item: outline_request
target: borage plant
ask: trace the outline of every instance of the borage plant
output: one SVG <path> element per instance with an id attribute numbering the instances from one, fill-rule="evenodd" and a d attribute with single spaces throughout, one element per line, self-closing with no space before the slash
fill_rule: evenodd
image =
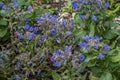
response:
<path id="1" fill-rule="evenodd" d="M 109 15 L 108 10 L 110 6 L 110 2 L 109 1 L 101 0 L 103 1 L 98 0 L 100 1 L 96 0 L 92 1 L 93 0 L 73 0 L 72 2 L 72 6 L 74 10 L 75 12 L 76 10 L 76 14 L 74 18 L 75 18 L 75 24 L 79 26 L 78 27 L 86 32 L 91 34 L 92 35 L 96 34 L 100 36 L 104 36 L 105 38 L 105 34 L 106 36 L 108 32 L 111 33 L 111 28 L 114 28 L 115 24 L 114 26 L 115 22 L 114 24 L 113 20 L 115 16 L 113 15 Z"/>
<path id="2" fill-rule="evenodd" d="M 11 31 L 11 39 L 12 45 L 4 47 L 1 48 L 0 55 L 0 77 L 4 77 L 4 78 L 16 80 L 29 79 L 35 79 L 42 80 L 40 79 L 56 80 L 63 79 L 67 80 L 69 79 L 73 80 L 82 79 L 82 80 L 89 79 L 94 80 L 92 79 L 110 80 L 119 79 L 119 64 L 120 58 L 119 47 L 113 44 L 114 45 L 108 45 L 109 41 L 114 38 L 109 38 L 106 34 L 106 38 L 103 33 L 106 33 L 107 30 L 111 30 L 112 25 L 111 24 L 113 18 L 108 15 L 106 11 L 109 6 L 109 2 L 101 1 L 96 1 L 86 0 L 73 1 L 72 4 L 73 8 L 77 10 L 81 10 L 82 11 L 76 13 L 75 19 L 68 19 L 64 18 L 62 19 L 58 16 L 51 13 L 45 13 L 50 11 L 43 11 L 34 5 L 32 0 L 28 0 L 28 2 L 27 2 L 23 0 L 12 0 L 14 1 L 10 3 L 11 7 L 12 5 L 11 10 L 13 10 L 13 15 L 12 13 L 9 22 L 10 25 L 9 28 Z M 86 13 L 87 10 L 90 13 Z M 74 24 L 75 22 L 76 26 Z"/>

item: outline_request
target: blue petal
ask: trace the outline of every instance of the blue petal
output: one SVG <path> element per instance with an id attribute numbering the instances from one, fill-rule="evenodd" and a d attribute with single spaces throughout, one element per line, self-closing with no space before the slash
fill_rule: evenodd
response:
<path id="1" fill-rule="evenodd" d="M 79 59 L 82 63 L 86 58 L 87 57 L 83 54 L 81 54 L 81 57 L 80 55 Z"/>

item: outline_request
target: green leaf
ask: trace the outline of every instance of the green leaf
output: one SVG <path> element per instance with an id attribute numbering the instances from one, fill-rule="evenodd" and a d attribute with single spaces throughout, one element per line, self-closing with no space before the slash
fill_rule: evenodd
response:
<path id="1" fill-rule="evenodd" d="M 104 38 L 109 39 L 111 39 L 117 36 L 116 35 L 114 32 L 114 31 L 110 30 L 108 31 L 104 34 Z"/>
<path id="2" fill-rule="evenodd" d="M 81 38 L 82 40 L 82 37 L 87 33 L 85 31 L 77 30 L 75 30 L 72 34 L 76 36 L 75 41 L 74 39 L 73 43 L 78 42 Z"/>
<path id="3" fill-rule="evenodd" d="M 25 15 L 25 18 L 32 18 L 34 14 L 35 13 L 29 13 Z"/>
<path id="4" fill-rule="evenodd" d="M 38 9 L 36 10 L 35 11 L 35 15 L 38 16 L 38 17 L 43 15 L 44 14 L 49 13 L 49 9 Z"/>
<path id="5" fill-rule="evenodd" d="M 108 72 L 105 72 L 105 74 L 104 72 L 100 78 L 100 80 L 113 80 L 112 74 Z"/>
<path id="6" fill-rule="evenodd" d="M 69 70 L 66 70 L 61 74 L 62 78 L 63 79 L 68 80 L 70 78 L 69 75 Z"/>
<path id="7" fill-rule="evenodd" d="M 79 13 L 76 13 L 74 17 L 74 21 L 75 25 L 80 26 L 80 25 L 82 21 L 80 18 Z"/>
<path id="8" fill-rule="evenodd" d="M 71 7 L 71 2 L 73 1 L 69 0 L 67 4 L 68 7 Z"/>
<path id="9" fill-rule="evenodd" d="M 109 59 L 113 62 L 119 62 L 120 60 L 120 53 L 119 51 L 118 55 L 113 56 Z"/>
<path id="10" fill-rule="evenodd" d="M 25 0 L 18 0 L 18 2 L 17 0 L 18 4 L 22 6 L 23 5 L 25 5 Z"/>
<path id="11" fill-rule="evenodd" d="M 119 29 L 117 30 L 114 31 L 115 34 L 120 36 L 120 30 Z"/>
<path id="12" fill-rule="evenodd" d="M 4 37 L 5 36 L 7 32 L 7 28 L 3 28 L 1 29 L 0 30 L 0 37 Z"/>
<path id="13" fill-rule="evenodd" d="M 32 0 L 28 0 L 25 4 L 25 5 L 29 6 L 28 5 L 32 4 Z"/>
<path id="14" fill-rule="evenodd" d="M 0 10 L 0 15 L 4 17 L 6 16 L 6 14 L 5 10 Z"/>
<path id="15" fill-rule="evenodd" d="M 99 80 L 99 78 L 94 76 L 93 74 L 90 74 L 89 79 L 92 80 Z"/>
<path id="16" fill-rule="evenodd" d="M 119 52 L 115 49 L 113 49 L 109 51 L 108 55 L 113 56 L 117 55 L 115 54 Z"/>
<path id="17" fill-rule="evenodd" d="M 60 80 L 61 78 L 59 74 L 57 73 L 55 72 L 57 71 L 53 71 L 52 74 L 53 79 L 56 80 Z"/>
<path id="18" fill-rule="evenodd" d="M 88 61 L 93 60 L 97 58 L 96 56 L 88 56 L 85 60 L 84 62 L 90 62 Z"/>
<path id="19" fill-rule="evenodd" d="M 116 27 L 117 25 L 115 22 L 111 21 L 110 24 L 111 27 Z"/>
<path id="20" fill-rule="evenodd" d="M 93 22 L 90 24 L 90 33 L 93 37 L 94 36 L 95 30 L 95 26 Z"/>
<path id="21" fill-rule="evenodd" d="M 6 26 L 7 25 L 7 21 L 5 20 L 0 20 L 0 25 Z"/>

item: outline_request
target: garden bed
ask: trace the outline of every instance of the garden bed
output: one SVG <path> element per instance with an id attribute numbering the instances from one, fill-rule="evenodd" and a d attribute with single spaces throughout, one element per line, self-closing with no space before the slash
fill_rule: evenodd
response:
<path id="1" fill-rule="evenodd" d="M 0 79 L 3 80 L 120 80 L 120 68 L 119 70 L 120 63 L 120 36 L 119 19 L 118 15 L 119 11 L 118 8 L 114 10 L 111 8 L 114 2 L 107 1 L 101 0 L 103 1 L 93 0 L 95 1 L 89 0 L 72 0 L 68 1 L 66 5 L 61 6 L 62 3 L 57 3 L 60 10 L 55 10 L 56 4 L 49 4 L 52 7 L 44 7 L 49 3 L 40 4 L 43 6 L 39 6 L 40 0 L 32 1 L 34 0 L 5 0 L 0 2 Z M 117 3 L 117 7 L 119 7 L 118 5 Z"/>

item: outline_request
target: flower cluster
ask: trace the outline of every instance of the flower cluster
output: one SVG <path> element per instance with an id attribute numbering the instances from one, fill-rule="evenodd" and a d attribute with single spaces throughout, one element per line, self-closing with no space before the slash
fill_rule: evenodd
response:
<path id="1" fill-rule="evenodd" d="M 61 68 L 63 66 L 67 66 L 67 64 L 72 64 L 72 67 L 76 70 L 81 69 L 82 64 L 87 63 L 85 61 L 89 56 L 87 55 L 95 56 L 95 59 L 101 59 L 99 60 L 105 59 L 106 55 L 110 50 L 110 46 L 102 42 L 102 38 L 96 35 L 97 36 L 86 35 L 81 39 L 81 36 L 84 35 L 84 30 L 80 32 L 77 27 L 74 24 L 74 20 L 71 18 L 65 18 L 67 17 L 62 18 L 57 15 L 51 13 L 47 13 L 42 15 L 35 15 L 40 12 L 35 11 L 36 7 L 31 4 L 29 4 L 29 1 L 22 6 L 17 1 L 19 0 L 11 0 L 13 1 L 7 4 L 9 5 L 5 5 L 1 0 L 0 5 L 0 12 L 5 11 L 11 10 L 10 16 L 9 17 L 7 21 L 10 21 L 8 26 L 11 32 L 10 33 L 12 39 L 11 40 L 12 46 L 10 43 L 9 48 L 1 48 L 0 46 L 0 70 L 4 70 L 0 72 L 2 72 L 7 76 L 14 80 L 22 80 L 23 78 L 27 78 L 31 75 L 37 76 L 44 77 L 46 72 L 48 73 L 54 69 L 51 67 L 55 67 L 55 69 Z M 96 15 L 98 15 L 102 13 L 98 13 L 104 9 L 105 9 L 109 8 L 110 4 L 109 2 L 105 2 L 104 0 L 100 1 L 96 0 L 74 0 L 72 3 L 73 8 L 76 10 L 81 10 L 80 15 L 79 13 L 80 18 L 84 21 L 92 22 L 87 19 L 90 19 L 95 22 L 96 22 L 101 18 Z M 106 21 L 106 25 L 110 24 Z M 77 34 L 75 33 L 79 31 L 80 33 Z M 82 40 L 79 43 L 78 42 L 79 40 Z M 87 13 L 86 11 L 90 12 L 91 13 Z M 87 22 L 88 26 L 89 28 L 89 22 L 88 24 Z M 94 10 L 95 12 L 91 11 Z"/>
<path id="2" fill-rule="evenodd" d="M 103 1 L 98 0 L 100 1 L 96 0 L 92 1 L 93 0 L 73 0 L 72 2 L 72 6 L 75 10 L 79 10 L 86 7 L 84 6 L 87 5 L 85 6 L 90 5 L 92 4 L 91 9 L 96 9 L 94 10 L 99 9 L 97 10 L 104 8 L 105 9 L 110 7 L 110 2 L 109 1 L 101 0 Z"/>
<path id="3" fill-rule="evenodd" d="M 93 0 L 95 1 L 91 0 L 73 0 L 71 4 L 72 4 L 72 6 L 75 10 L 80 11 L 80 18 L 85 21 L 90 20 L 96 22 L 102 19 L 105 15 L 106 16 L 107 13 L 105 13 L 106 11 L 110 6 L 110 2 L 105 0 L 100 1 L 102 0 Z M 101 12 L 105 11 L 104 12 L 104 13 Z M 103 13 L 104 15 L 104 16 L 102 15 Z"/>
<path id="4" fill-rule="evenodd" d="M 60 50 L 55 50 L 52 55 L 50 59 L 53 64 L 53 66 L 57 67 L 58 68 L 62 66 L 64 66 L 70 63 L 72 63 L 73 67 L 76 68 L 80 67 L 80 64 L 85 60 L 86 56 L 84 54 L 77 52 L 73 53 L 72 48 L 72 46 L 65 46 L 65 47 L 64 51 Z"/>
<path id="5" fill-rule="evenodd" d="M 46 14 L 40 17 L 37 17 L 35 18 L 36 22 L 37 23 L 31 24 L 30 20 L 26 21 L 26 22 L 24 26 L 25 27 L 21 27 L 21 30 L 15 32 L 15 36 L 22 40 L 32 40 L 36 38 L 40 38 L 38 39 L 43 41 L 47 39 L 47 38 L 51 39 L 52 35 L 51 37 L 52 34 L 55 38 L 55 39 L 62 38 L 66 38 L 72 34 L 72 31 L 76 30 L 75 29 L 74 25 L 73 20 L 63 19 L 64 20 L 59 19 L 59 16 L 57 19 L 57 16 L 50 13 Z"/>
<path id="6" fill-rule="evenodd" d="M 64 63 L 65 65 L 67 61 L 71 56 L 72 50 L 72 46 L 66 46 L 65 49 L 65 51 L 57 50 L 54 51 L 51 58 L 50 59 L 55 67 L 61 67 Z"/>
<path id="7" fill-rule="evenodd" d="M 9 11 L 10 10 L 9 6 L 7 6 L 2 2 L 0 2 L 0 9 L 2 10 Z"/>
<path id="8" fill-rule="evenodd" d="M 60 49 L 55 50 L 52 55 L 50 59 L 53 64 L 53 66 L 57 67 L 58 68 L 64 65 L 66 65 L 66 64 L 71 62 L 74 68 L 76 68 L 76 69 L 81 67 L 81 63 L 84 62 L 85 58 L 86 60 L 86 53 L 92 53 L 96 55 L 98 59 L 104 59 L 106 54 L 109 52 L 110 48 L 110 46 L 109 46 L 106 44 L 105 44 L 102 42 L 101 41 L 102 38 L 98 36 L 85 35 L 82 40 L 84 41 L 79 42 L 78 45 L 80 47 L 80 51 L 77 50 L 73 51 L 72 50 L 72 46 L 65 46 L 65 47 L 64 51 Z M 97 55 L 96 53 L 97 50 Z"/>
<path id="9" fill-rule="evenodd" d="M 110 50 L 110 46 L 106 45 L 108 44 L 105 44 L 102 42 L 101 41 L 102 38 L 101 38 L 97 36 L 86 35 L 83 37 L 83 41 L 79 42 L 78 44 L 80 48 L 85 50 L 90 53 L 90 51 L 91 53 L 94 48 L 95 50 L 99 51 L 98 59 L 99 58 L 100 59 L 104 59 L 105 57 L 105 53 L 106 55 L 109 51 Z"/>
<path id="10" fill-rule="evenodd" d="M 19 51 L 20 55 L 17 57 L 16 58 L 15 62 L 15 67 L 19 72 L 22 76 L 23 77 L 26 77 L 26 75 L 32 74 L 34 73 L 30 71 L 32 70 L 22 69 L 26 67 L 28 68 L 28 66 L 32 65 L 31 67 L 34 71 L 34 72 L 38 72 L 34 69 L 36 68 L 32 68 L 33 67 L 37 67 L 37 69 L 39 69 L 39 65 L 41 65 L 40 63 L 44 61 L 44 60 L 49 58 L 51 56 L 49 56 L 53 50 L 53 49 L 57 49 L 59 47 L 65 47 L 66 44 L 69 45 L 73 42 L 74 38 L 74 36 L 72 34 L 73 31 L 77 29 L 76 28 L 72 19 L 63 19 L 56 15 L 49 13 L 45 14 L 40 17 L 37 17 L 33 19 L 25 19 L 25 24 L 22 26 L 15 26 L 16 29 L 15 30 L 16 32 L 14 33 L 15 41 L 20 41 L 15 45 L 17 45 L 17 49 L 22 49 L 24 50 Z M 64 58 L 63 63 L 60 62 L 56 59 L 60 59 L 61 57 L 62 56 L 58 56 L 58 58 L 53 57 L 53 61 L 52 62 L 54 66 L 59 67 L 66 63 L 67 60 L 70 59 L 71 56 L 67 56 L 71 54 L 71 52 L 72 46 L 66 46 L 64 53 L 62 50 L 57 50 L 53 53 L 57 55 L 59 55 L 59 54 L 63 56 L 67 57 L 67 59 Z M 25 76 L 22 75 L 22 73 L 24 71 L 26 72 Z M 34 46 L 32 49 L 31 45 L 35 45 Z M 41 58 L 42 55 L 45 58 Z M 31 21 L 34 20 L 34 23 Z M 65 52 L 66 56 L 64 54 Z M 33 52 L 34 49 L 34 54 Z M 64 61 L 65 59 L 65 63 Z M 24 49 L 23 48 L 24 46 Z M 52 58 L 51 59 L 52 61 Z"/>

